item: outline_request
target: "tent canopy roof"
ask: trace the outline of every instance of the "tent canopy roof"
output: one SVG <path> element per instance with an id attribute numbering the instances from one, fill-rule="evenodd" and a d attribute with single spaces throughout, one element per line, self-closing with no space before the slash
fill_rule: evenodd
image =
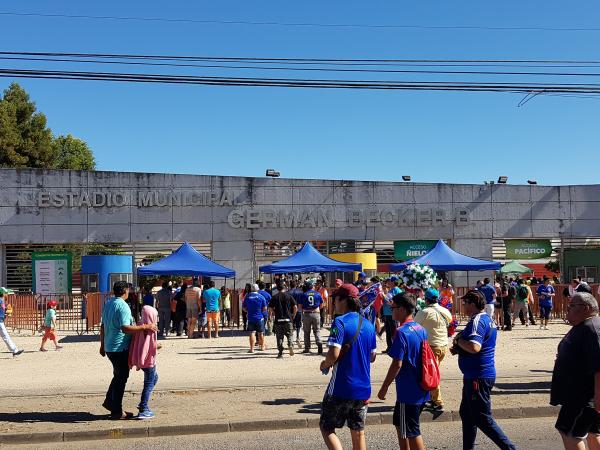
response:
<path id="1" fill-rule="evenodd" d="M 170 255 L 160 260 L 138 269 L 137 273 L 142 276 L 153 275 L 173 275 L 202 276 L 221 277 L 230 278 L 235 277 L 235 271 L 214 262 L 199 252 L 187 242 L 186 242 Z"/>
<path id="2" fill-rule="evenodd" d="M 534 270 L 515 261 L 508 261 L 499 271 L 504 274 L 518 274 L 533 273 Z"/>
<path id="3" fill-rule="evenodd" d="M 301 273 L 326 272 L 339 272 L 362 271 L 362 264 L 358 263 L 348 263 L 337 261 L 321 254 L 307 241 L 299 252 L 285 259 L 272 264 L 262 266 L 259 268 L 260 272 L 277 274 L 286 273 L 292 273 L 296 272 Z"/>
<path id="4" fill-rule="evenodd" d="M 410 264 L 415 263 L 430 266 L 433 270 L 446 271 L 472 271 L 495 270 L 500 270 L 501 264 L 497 262 L 479 259 L 467 256 L 457 252 L 452 249 L 440 239 L 432 250 L 425 254 L 412 260 L 401 263 L 391 264 L 389 269 L 394 272 L 400 271 Z"/>

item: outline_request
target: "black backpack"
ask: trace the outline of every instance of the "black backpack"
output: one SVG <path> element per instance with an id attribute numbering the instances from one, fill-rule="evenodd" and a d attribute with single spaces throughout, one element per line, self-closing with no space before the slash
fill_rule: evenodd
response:
<path id="1" fill-rule="evenodd" d="M 517 291 L 518 299 L 520 300 L 524 300 L 528 298 L 528 291 L 526 287 L 524 286 L 520 286 Z"/>

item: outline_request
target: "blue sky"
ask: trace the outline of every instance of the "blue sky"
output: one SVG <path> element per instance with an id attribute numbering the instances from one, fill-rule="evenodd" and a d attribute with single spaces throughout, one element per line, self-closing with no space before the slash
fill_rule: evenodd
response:
<path id="1" fill-rule="evenodd" d="M 290 89 L 104 83 L 85 81 L 18 80 L 30 94 L 56 134 L 72 134 L 87 141 L 95 153 L 100 170 L 263 176 L 265 168 L 276 168 L 284 177 L 380 180 L 399 180 L 403 174 L 411 174 L 414 181 L 480 183 L 507 174 L 511 183 L 521 184 L 532 177 L 542 184 L 595 184 L 600 160 L 598 114 L 600 106 L 598 99 L 538 96 L 523 107 L 516 107 L 524 95 L 510 94 Z M 579 59 L 600 60 L 599 31 L 570 32 L 562 31 L 455 30 L 270 26 L 94 20 L 8 16 L 0 14 L 0 51 L 38 51 L 302 58 Z M 0 12 L 20 12 L 254 21 L 445 26 L 450 25 L 502 27 L 597 27 L 600 22 L 599 2 L 533 1 L 444 1 L 410 2 L 307 1 L 299 2 L 265 1 L 172 2 L 111 1 L 97 2 L 4 0 Z M 216 71 L 212 69 L 150 69 L 154 73 L 253 76 L 252 71 Z M 0 68 L 31 66 L 24 62 L 0 61 Z M 66 67 L 50 62 L 35 67 L 57 69 Z M 100 70 L 140 71 L 136 68 L 104 67 Z M 69 66 L 74 70 L 99 70 L 97 66 Z M 364 75 L 368 79 L 391 79 L 390 75 Z M 1 90 L 14 79 L 0 79 Z M 394 79 L 409 80 L 415 76 L 405 75 Z M 521 76 L 506 81 L 523 81 Z M 301 73 L 295 76 L 320 76 Z"/>

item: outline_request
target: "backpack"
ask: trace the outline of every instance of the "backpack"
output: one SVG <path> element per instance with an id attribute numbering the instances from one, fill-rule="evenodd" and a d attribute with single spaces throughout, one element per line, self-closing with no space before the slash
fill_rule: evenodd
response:
<path id="1" fill-rule="evenodd" d="M 522 301 L 527 299 L 528 297 L 528 291 L 526 287 L 521 285 L 518 289 L 517 291 L 518 299 Z"/>
<path id="2" fill-rule="evenodd" d="M 439 387 L 441 377 L 438 362 L 426 338 L 422 342 L 422 368 L 421 387 L 427 391 L 431 391 Z"/>
<path id="3" fill-rule="evenodd" d="M 426 391 L 432 391 L 439 387 L 441 379 L 439 367 L 437 360 L 426 338 L 422 339 L 421 350 L 421 380 L 420 384 L 422 389 Z M 410 328 L 415 331 L 413 327 Z"/>

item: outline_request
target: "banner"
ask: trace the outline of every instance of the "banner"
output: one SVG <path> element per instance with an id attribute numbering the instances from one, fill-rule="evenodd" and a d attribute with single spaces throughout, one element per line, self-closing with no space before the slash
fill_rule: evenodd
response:
<path id="1" fill-rule="evenodd" d="M 396 260 L 400 262 L 413 259 L 421 256 L 429 252 L 436 244 L 438 240 L 408 240 L 404 241 L 394 241 L 394 256 Z"/>
<path id="2" fill-rule="evenodd" d="M 550 240 L 544 239 L 538 240 L 505 240 L 506 252 L 506 258 L 519 260 L 542 259 L 549 258 L 552 252 L 552 248 Z"/>
<path id="3" fill-rule="evenodd" d="M 56 294 L 64 294 L 71 293 L 72 285 L 72 255 L 68 253 L 32 252 L 33 275 L 32 279 L 34 293 L 43 295 Z"/>

